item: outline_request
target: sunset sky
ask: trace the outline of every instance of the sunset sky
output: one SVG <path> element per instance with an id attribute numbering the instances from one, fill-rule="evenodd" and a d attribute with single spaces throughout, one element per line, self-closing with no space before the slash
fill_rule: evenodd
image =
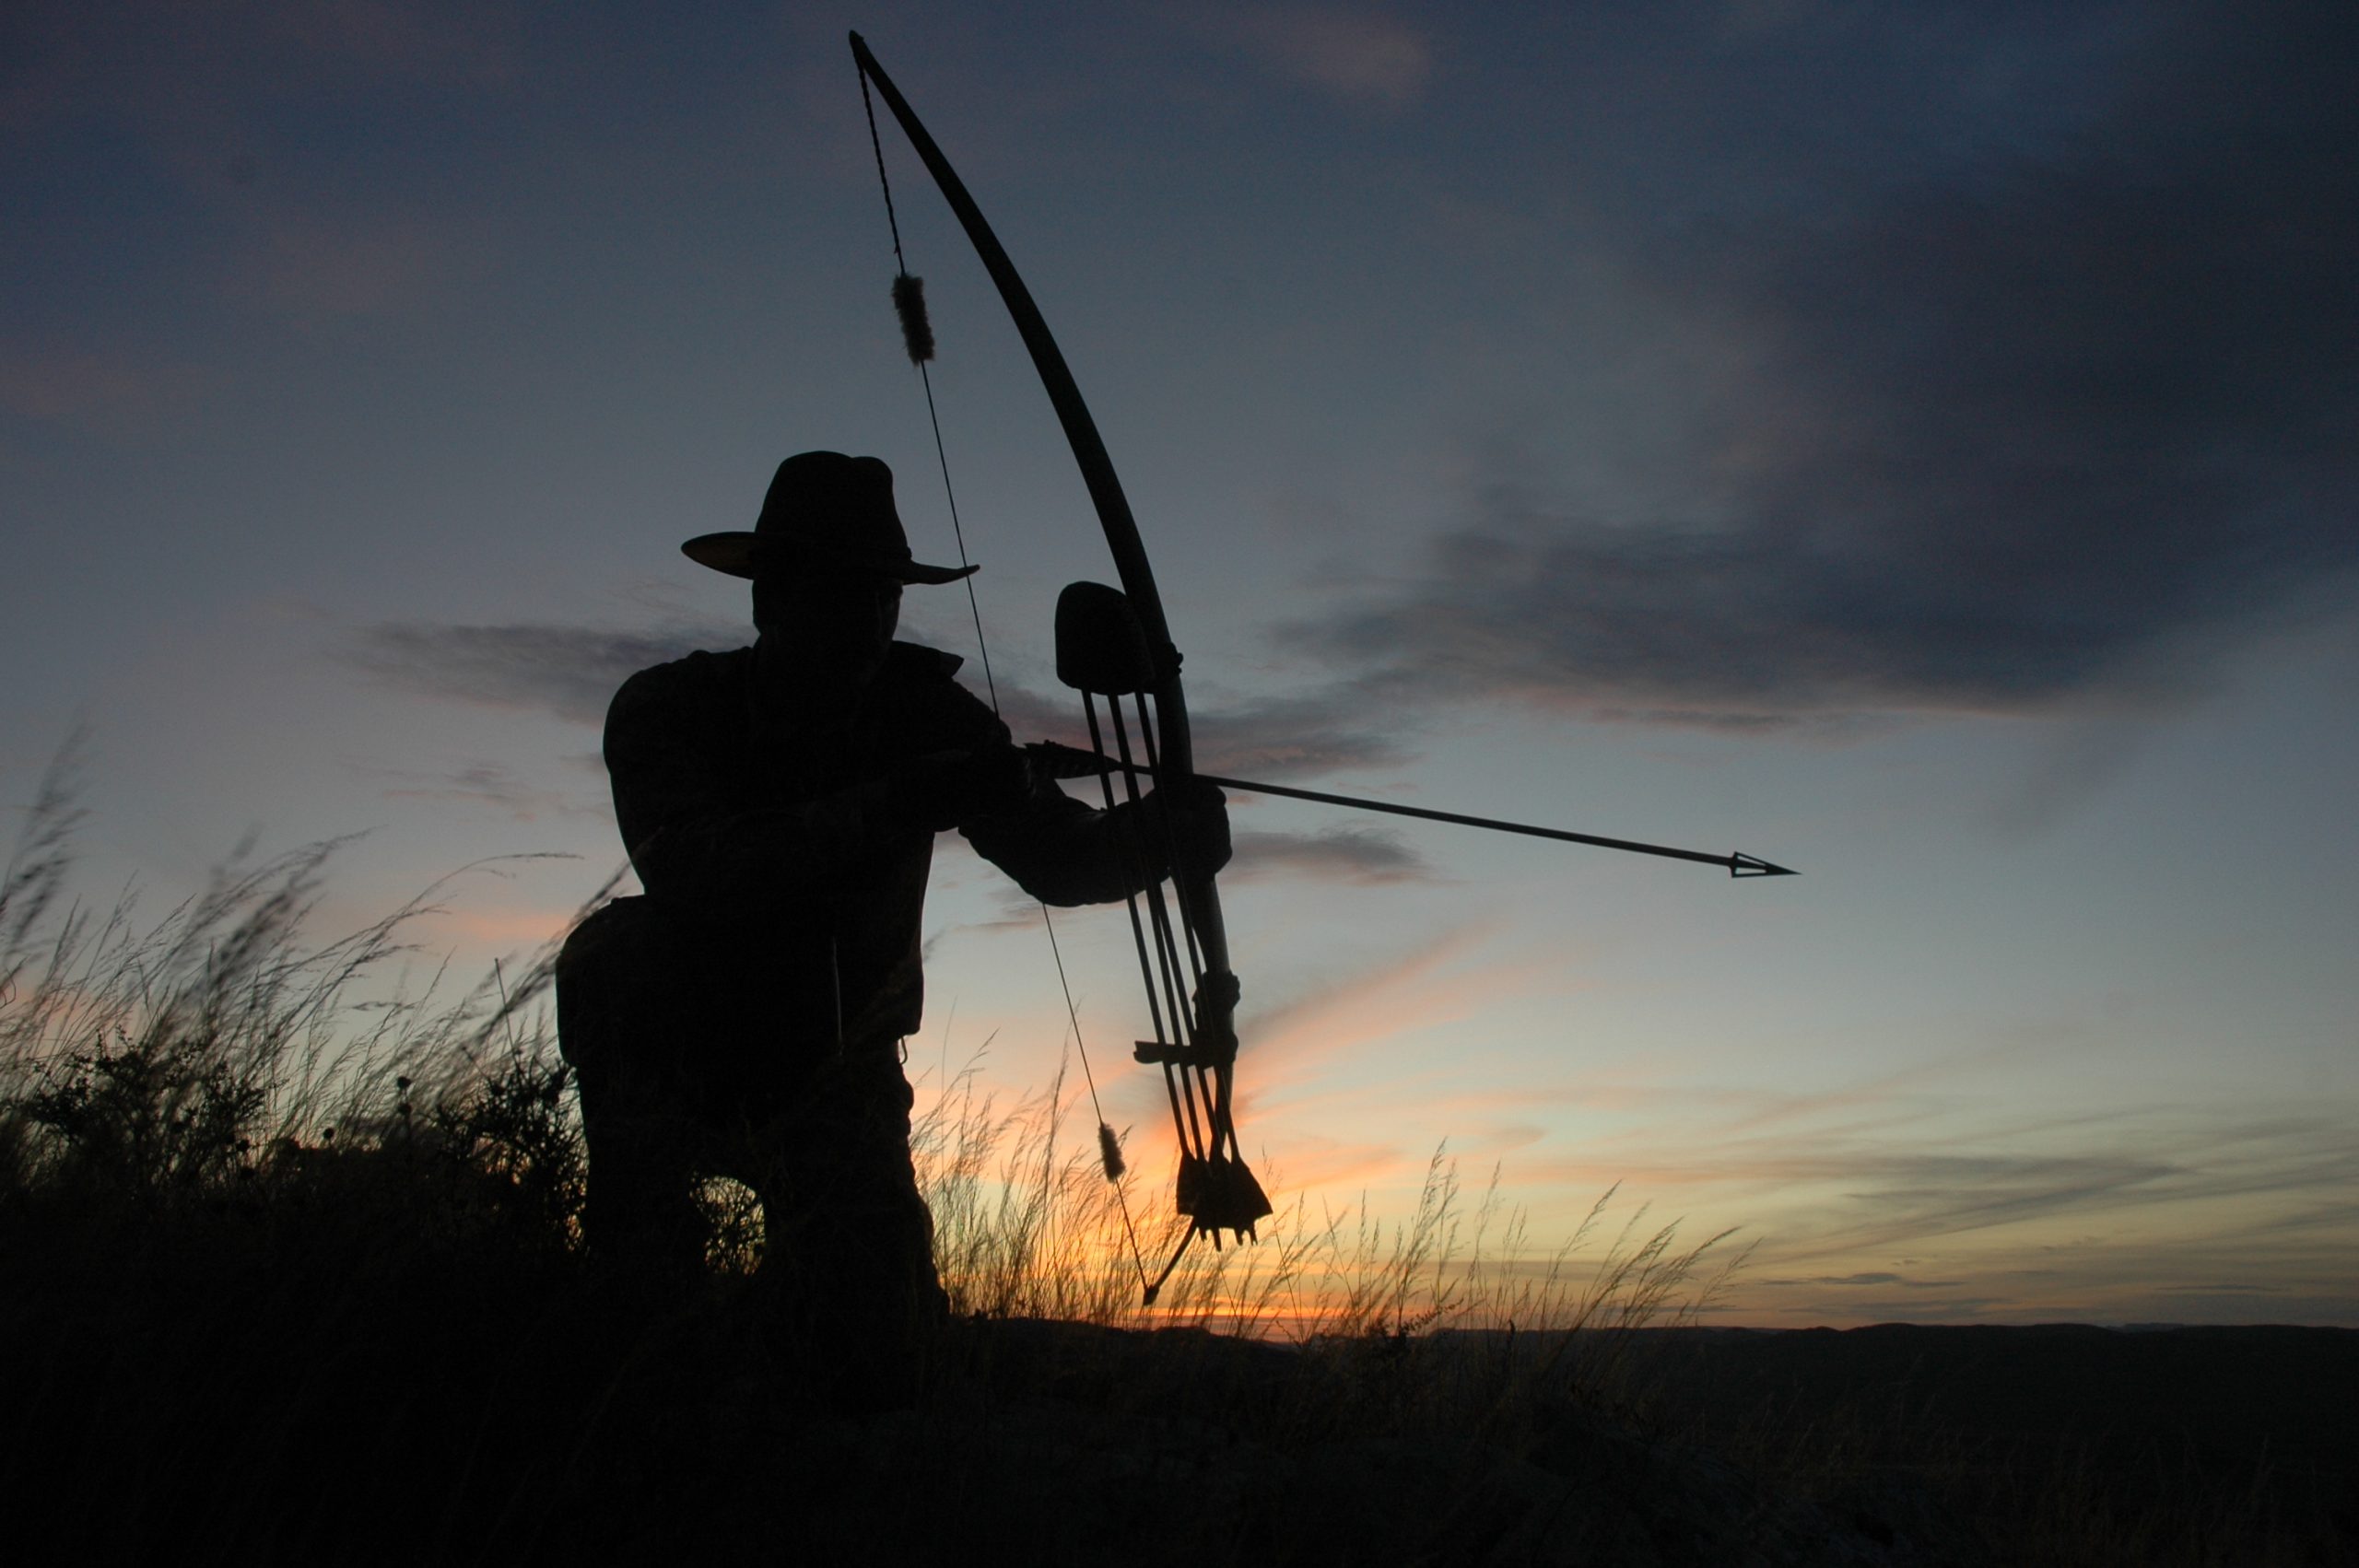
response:
<path id="1" fill-rule="evenodd" d="M 160 911 L 253 831 L 264 850 L 347 833 L 323 931 L 356 927 L 471 861 L 555 853 L 463 875 L 420 939 L 467 972 L 544 943 L 622 860 L 595 752 L 606 697 L 636 667 L 747 639 L 745 587 L 684 560 L 680 539 L 750 523 L 779 458 L 824 447 L 886 458 L 920 557 L 957 559 L 921 393 L 886 299 L 894 262 L 846 30 L 858 27 L 961 171 L 1054 327 L 1130 493 L 1182 649 L 1207 770 L 1774 860 L 1803 876 L 1737 883 L 1708 868 L 1262 800 L 1238 801 L 1228 923 L 1246 990 L 1240 1127 L 1281 1201 L 1404 1212 L 1438 1145 L 1525 1210 L 1543 1251 L 1618 1181 L 1618 1208 L 1755 1243 L 1719 1321 L 2359 1321 L 2359 7 L 2306 5 L 1003 5 L 16 4 L 0 10 L 0 802 L 21 808 L 65 737 L 88 724 L 86 886 L 99 898 L 135 877 Z M 1047 402 L 984 273 L 903 139 L 883 127 L 895 201 L 941 345 L 933 383 L 1004 707 L 1021 739 L 1061 722 L 1049 630 L 1057 589 L 1113 569 Z M 936 854 L 926 1030 L 910 1061 L 932 1083 L 970 1061 L 1011 1096 L 1053 1077 L 1067 1032 L 1038 910 L 952 835 Z M 1059 918 L 1092 1059 L 1141 1165 L 1169 1158 L 1160 1085 L 1126 1059 L 1144 1024 L 1126 922 L 1110 909 Z M 912 589 L 903 634 L 972 657 L 964 593 Z"/>

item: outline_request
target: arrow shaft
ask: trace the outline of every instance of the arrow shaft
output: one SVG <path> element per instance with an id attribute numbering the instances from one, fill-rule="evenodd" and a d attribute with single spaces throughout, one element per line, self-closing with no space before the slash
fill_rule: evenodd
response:
<path id="1" fill-rule="evenodd" d="M 1239 779 L 1199 772 L 1193 776 L 1222 788 L 1504 832 L 1722 867 L 1735 875 L 1793 874 L 1781 869 L 1740 854 L 1714 854 L 1470 814 L 1401 804 L 1323 791 Z M 1121 769 L 1126 766 L 1117 759 L 1053 743 L 1049 749 L 1055 758 L 1095 768 Z M 1131 764 L 1131 771 L 1153 772 L 1141 765 Z"/>
<path id="2" fill-rule="evenodd" d="M 1196 776 L 1221 787 L 1410 817 L 1727 867 L 1731 857 L 1485 817 L 1295 788 L 1230 779 L 1200 773 Z"/>

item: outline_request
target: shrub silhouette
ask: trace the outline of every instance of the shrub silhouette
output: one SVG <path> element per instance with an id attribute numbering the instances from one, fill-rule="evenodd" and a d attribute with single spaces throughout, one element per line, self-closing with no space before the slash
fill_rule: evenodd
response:
<path id="1" fill-rule="evenodd" d="M 24 1120 L 50 1135 L 54 1145 L 49 1179 L 65 1189 L 80 1189 L 85 1201 L 126 1203 L 154 1211 L 253 1176 L 253 1133 L 267 1096 L 264 1086 L 242 1081 L 210 1039 L 180 1039 L 158 1031 L 135 1041 L 118 1033 L 111 1047 L 73 1055 L 45 1074 L 51 1083 L 19 1103 Z"/>

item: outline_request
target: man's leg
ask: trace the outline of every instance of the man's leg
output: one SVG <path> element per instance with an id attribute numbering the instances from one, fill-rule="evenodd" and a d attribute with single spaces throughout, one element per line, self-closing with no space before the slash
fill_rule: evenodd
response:
<path id="1" fill-rule="evenodd" d="M 825 1060 L 805 1076 L 762 1141 L 769 1168 L 757 1185 L 764 1201 L 767 1242 L 764 1271 L 779 1293 L 791 1330 L 809 1335 L 813 1351 L 843 1368 L 851 1397 L 894 1401 L 911 1391 L 932 1339 L 946 1316 L 947 1303 L 933 1265 L 932 1216 L 918 1188 L 910 1151 L 910 1089 L 900 1070 L 897 1041 L 849 1046 L 842 1057 Z"/>
<path id="2" fill-rule="evenodd" d="M 692 1197 L 694 1135 L 674 1063 L 684 1013 L 691 1008 L 651 911 L 638 899 L 617 899 L 594 914 L 569 937 L 555 969 L 559 1045 L 579 1082 L 589 1159 L 583 1227 L 592 1255 L 628 1270 L 682 1274 L 701 1268 L 705 1246 L 702 1218 Z"/>
<path id="3" fill-rule="evenodd" d="M 586 1068 L 580 1078 L 589 1161 L 583 1218 L 584 1235 L 593 1258 L 635 1273 L 687 1277 L 702 1269 L 706 1246 L 704 1219 L 693 1198 L 695 1132 L 676 1107 L 666 1106 L 658 1086 Z"/>

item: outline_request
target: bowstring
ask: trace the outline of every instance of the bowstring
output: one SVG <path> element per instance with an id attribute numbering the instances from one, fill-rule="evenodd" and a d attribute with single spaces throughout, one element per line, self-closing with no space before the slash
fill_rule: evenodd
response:
<path id="1" fill-rule="evenodd" d="M 1050 911 L 1044 900 L 1036 900 L 1050 948 L 1070 1029 L 1094 1114 L 1100 1129 L 1110 1128 L 1103 1109 Z M 962 569 L 970 566 L 927 361 L 911 356 L 921 375 L 931 431 Z M 909 276 L 866 71 L 856 68 L 890 231 L 898 275 Z M 1005 728 L 971 570 L 963 578 L 992 711 Z M 1150 1285 L 1123 1184 L 1109 1169 L 1109 1183 L 1113 1187 L 1134 1268 L 1150 1303 L 1162 1281 Z"/>

